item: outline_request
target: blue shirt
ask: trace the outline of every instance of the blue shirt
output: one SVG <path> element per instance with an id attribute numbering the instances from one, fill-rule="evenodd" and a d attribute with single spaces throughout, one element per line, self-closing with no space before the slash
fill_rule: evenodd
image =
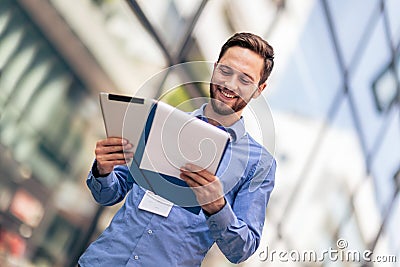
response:
<path id="1" fill-rule="evenodd" d="M 230 133 L 231 138 L 217 173 L 223 185 L 227 204 L 217 213 L 207 217 L 202 211 L 197 215 L 174 204 L 167 218 L 139 209 L 138 206 L 143 197 L 145 192 L 141 187 L 127 179 L 129 170 L 126 166 L 116 166 L 113 172 L 106 177 L 95 178 L 90 171 L 87 180 L 87 184 L 90 189 L 95 200 L 102 205 L 113 205 L 121 201 L 126 197 L 125 202 L 115 215 L 110 224 L 99 237 L 87 249 L 78 261 L 82 267 L 95 266 L 142 266 L 147 267 L 158 266 L 200 266 L 202 261 L 210 247 L 216 242 L 219 248 L 229 261 L 236 263 L 242 262 L 252 255 L 258 248 L 265 219 L 266 207 L 274 186 L 276 163 L 273 157 L 245 131 L 243 119 L 225 129 Z M 192 116 L 203 116 L 204 106 L 193 112 Z"/>

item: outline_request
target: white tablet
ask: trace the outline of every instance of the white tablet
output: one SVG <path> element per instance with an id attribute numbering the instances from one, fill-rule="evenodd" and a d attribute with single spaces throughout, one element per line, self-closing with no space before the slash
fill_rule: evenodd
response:
<path id="1" fill-rule="evenodd" d="M 148 120 L 147 124 L 151 123 L 151 127 L 148 127 L 145 149 L 140 164 L 140 168 L 179 178 L 181 168 L 187 163 L 191 163 L 200 167 L 200 169 L 206 169 L 213 174 L 216 174 L 220 162 L 225 151 L 229 136 L 227 132 L 218 128 L 191 115 L 162 102 L 158 102 L 153 116 Z"/>
<path id="2" fill-rule="evenodd" d="M 128 177 L 144 188 L 150 190 L 164 198 L 196 214 L 200 212 L 200 207 L 193 192 L 184 181 L 180 179 L 180 168 L 187 163 L 192 163 L 215 174 L 225 152 L 229 139 L 228 133 L 169 105 L 152 99 L 146 99 L 106 93 L 100 93 L 100 100 L 106 131 L 108 137 L 122 137 L 127 139 L 134 145 L 134 159 L 129 167 L 132 175 Z"/>
<path id="3" fill-rule="evenodd" d="M 129 141 L 133 146 L 135 151 L 136 148 L 142 133 L 150 110 L 154 102 L 154 100 L 114 94 L 111 94 L 102 92 L 100 95 L 100 103 L 107 137 L 122 137 L 129 140 Z"/>

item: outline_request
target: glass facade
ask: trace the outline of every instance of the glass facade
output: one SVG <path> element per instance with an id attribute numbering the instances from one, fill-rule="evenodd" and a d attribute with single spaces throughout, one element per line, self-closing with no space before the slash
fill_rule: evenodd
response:
<path id="1" fill-rule="evenodd" d="M 1 70 L 0 89 L 0 190 L 1 194 L 0 225 L 0 258 L 1 266 L 62 266 L 71 264 L 69 256 L 75 254 L 76 244 L 84 241 L 84 233 L 88 230 L 95 208 L 83 188 L 81 178 L 87 170 L 91 160 L 86 156 L 97 133 L 91 129 L 90 117 L 85 115 L 90 111 L 88 107 L 93 100 L 91 94 L 78 77 L 17 2 L 3 0 L 0 4 L 0 66 Z"/>
<path id="2" fill-rule="evenodd" d="M 267 210 L 267 220 L 259 250 L 243 266 L 362 266 L 360 262 L 332 259 L 300 261 L 265 258 L 266 251 L 301 252 L 313 250 L 320 256 L 327 248 L 339 249 L 339 240 L 347 242 L 346 248 L 359 251 L 372 250 L 374 256 L 390 256 L 400 262 L 400 237 L 398 227 L 400 211 L 400 22 L 396 10 L 400 10 L 400 2 L 396 0 L 311 0 L 299 2 L 295 0 L 213 1 L 200 0 L 124 1 L 87 0 L 75 11 L 71 7 L 80 1 L 46 0 L 57 12 L 93 57 L 98 67 L 117 84 L 117 88 L 94 88 L 82 73 L 43 27 L 37 23 L 23 1 L 1 0 L 0 6 L 0 266 L 73 266 L 82 251 L 107 225 L 118 207 L 100 208 L 95 204 L 85 186 L 85 178 L 92 161 L 95 141 L 105 136 L 98 104 L 98 91 L 107 91 L 158 97 L 166 93 L 170 85 L 191 79 L 197 81 L 211 70 L 205 67 L 201 75 L 188 68 L 164 71 L 168 67 L 188 61 L 214 62 L 224 41 L 236 31 L 251 31 L 269 40 L 276 50 L 276 65 L 265 94 L 274 115 L 276 145 L 274 153 L 278 163 L 276 185 Z M 176 87 L 162 99 L 174 105 L 194 97 L 208 96 L 207 87 L 194 83 Z M 202 266 L 231 266 L 218 249 L 213 246 Z M 150 85 L 146 84 L 149 78 L 162 70 L 160 78 Z M 80 13 L 96 22 L 81 20 Z M 106 49 L 116 49 L 119 54 L 110 54 Z M 378 261 L 370 266 L 382 266 Z"/>
<path id="3" fill-rule="evenodd" d="M 399 43 L 394 28 L 398 29 L 399 20 L 394 20 L 391 14 L 396 4 L 392 1 L 316 1 L 292 58 L 294 64 L 290 64 L 282 76 L 291 78 L 281 80 L 270 98 L 271 107 L 278 113 L 290 113 L 293 120 L 306 120 L 307 122 L 321 119 L 323 126 L 313 128 L 317 132 L 312 142 L 312 151 L 300 150 L 298 156 L 289 150 L 281 151 L 277 146 L 277 154 L 284 152 L 285 160 L 302 161 L 306 155 L 305 163 L 298 173 L 294 174 L 295 185 L 291 191 L 287 192 L 290 196 L 283 212 L 277 221 L 280 231 L 276 242 L 284 246 L 286 251 L 312 249 L 320 252 L 329 247 L 337 249 L 337 239 L 342 238 L 348 242 L 349 248 L 361 251 L 368 250 L 374 251 L 374 255 L 390 255 L 399 258 L 399 232 L 393 228 L 393 218 L 398 218 L 398 187 L 396 175 L 400 167 L 399 116 L 399 79 L 397 67 L 399 52 Z M 340 266 L 347 266 L 348 262 L 333 262 L 325 259 L 325 265 Z M 297 134 L 290 137 L 304 141 L 303 135 Z M 280 134 L 279 118 L 276 118 L 278 139 Z M 294 263 L 300 266 L 309 266 L 309 263 Z M 282 190 L 282 195 L 287 189 L 278 187 L 277 193 Z M 383 263 L 376 262 L 370 265 L 379 266 Z M 279 176 L 278 179 L 289 179 L 293 178 Z M 323 109 L 317 110 L 318 105 Z M 284 169 L 288 163 L 284 162 Z"/>

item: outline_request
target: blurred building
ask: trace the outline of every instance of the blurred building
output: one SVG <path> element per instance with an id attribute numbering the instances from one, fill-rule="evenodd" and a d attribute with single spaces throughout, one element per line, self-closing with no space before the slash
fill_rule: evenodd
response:
<path id="1" fill-rule="evenodd" d="M 98 103 L 98 92 L 103 91 L 159 97 L 167 91 L 169 82 L 177 83 L 191 79 L 197 82 L 209 69 L 200 74 L 188 68 L 181 72 L 165 71 L 161 79 L 144 90 L 142 86 L 152 76 L 170 66 L 189 61 L 216 61 L 221 44 L 235 31 L 250 31 L 265 37 L 275 47 L 276 63 L 265 94 L 274 115 L 275 131 L 275 147 L 270 148 L 277 158 L 278 166 L 275 190 L 270 201 L 265 231 L 258 252 L 242 266 L 361 266 L 361 263 L 337 262 L 283 262 L 259 257 L 265 249 L 288 251 L 314 250 L 320 252 L 331 247 L 337 249 L 337 239 L 345 239 L 350 250 L 373 250 L 375 255 L 393 255 L 400 263 L 400 195 L 400 20 L 397 15 L 400 5 L 398 0 L 339 1 L 335 0 L 253 0 L 249 1 L 165 0 L 0 0 L 0 266 L 73 266 L 84 249 L 106 226 L 118 207 L 102 208 L 95 204 L 85 185 L 85 177 L 92 163 L 95 141 L 105 135 Z M 189 98 L 207 96 L 207 89 L 196 83 L 177 88 L 164 100 L 175 105 Z M 214 246 L 202 266 L 232 266 Z M 370 266 L 395 266 L 395 263 L 371 263 Z"/>

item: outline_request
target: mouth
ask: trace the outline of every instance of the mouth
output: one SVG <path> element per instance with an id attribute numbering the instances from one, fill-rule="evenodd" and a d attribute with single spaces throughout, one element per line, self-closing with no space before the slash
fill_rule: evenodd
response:
<path id="1" fill-rule="evenodd" d="M 228 99 L 228 100 L 237 98 L 238 96 L 233 92 L 232 91 L 225 88 L 222 88 L 218 87 L 218 91 L 220 92 L 224 99 Z"/>

